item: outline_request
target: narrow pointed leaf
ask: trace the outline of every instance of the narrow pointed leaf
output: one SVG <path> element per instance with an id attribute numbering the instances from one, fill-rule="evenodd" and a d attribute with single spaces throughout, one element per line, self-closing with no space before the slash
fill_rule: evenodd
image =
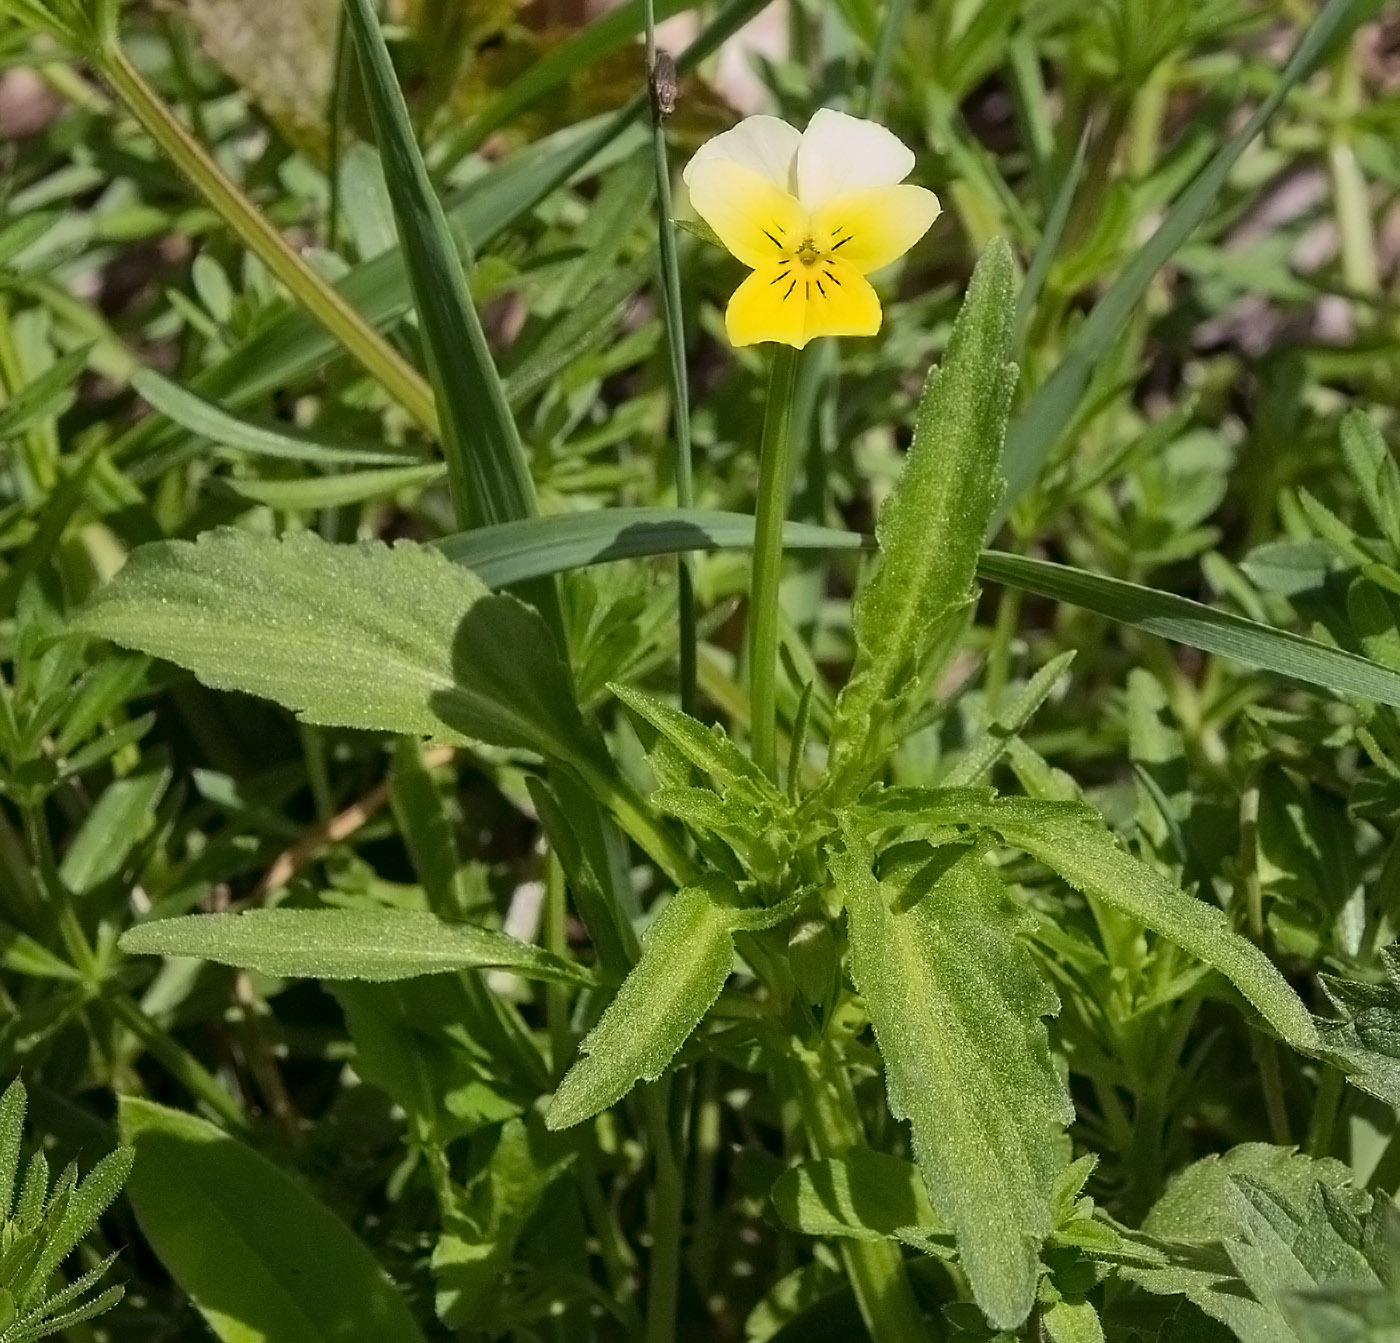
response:
<path id="1" fill-rule="evenodd" d="M 530 944 L 489 929 L 446 921 L 424 911 L 405 911 L 271 909 L 237 913 L 196 915 L 142 923 L 124 932 L 119 945 L 129 954 L 192 957 L 281 977 L 386 982 L 475 968 L 504 968 L 528 978 L 583 985 L 594 983 L 592 974 L 582 966 Z"/>
<path id="2" fill-rule="evenodd" d="M 582 1042 L 579 1060 L 571 1067 L 556 1092 L 545 1118 L 550 1129 L 566 1128 L 616 1104 L 639 1081 L 656 1081 L 716 1000 L 733 966 L 733 931 L 740 911 L 721 896 L 722 883 L 712 882 L 678 890 L 644 935 L 641 955 L 596 1026 Z"/>
<path id="3" fill-rule="evenodd" d="M 153 1250 L 222 1343 L 333 1343 L 372 1338 L 378 1343 L 422 1343 L 422 1336 L 395 1285 L 354 1233 L 320 1201 L 272 1163 L 206 1121 L 145 1100 L 123 1096 L 119 1109 L 122 1138 L 136 1148 L 136 1163 L 127 1189 L 140 1226 Z"/>
<path id="4" fill-rule="evenodd" d="M 1336 33 L 1357 6 L 1357 0 L 1329 0 L 1297 46 L 1271 90 L 1240 129 L 1217 152 L 1173 204 L 1152 236 L 1138 249 L 1074 335 L 1055 370 L 1026 403 L 1011 426 L 1006 443 L 1007 494 L 996 524 L 1034 481 L 1075 414 L 1097 366 L 1134 312 L 1155 275 L 1204 219 L 1237 162 L 1293 88 L 1314 69 Z"/>
<path id="5" fill-rule="evenodd" d="M 1053 1203 L 1058 1176 L 1069 1155 L 1062 1131 L 1074 1114 L 1051 1058 L 1043 1017 L 1057 1012 L 1059 1004 L 1016 935 L 1019 916 L 984 858 L 975 855 L 956 860 L 928 890 L 874 878 L 868 852 L 848 834 L 849 845 L 833 862 L 834 876 L 846 904 L 854 979 L 869 1013 L 885 1068 L 891 1110 L 912 1123 L 914 1148 L 934 1213 L 951 1228 L 977 1303 L 997 1328 L 1017 1329 L 1034 1305 L 1040 1247 L 1054 1227 Z"/>
<path id="6" fill-rule="evenodd" d="M 1299 1049 L 1314 1052 L 1320 1043 L 1309 1011 L 1262 950 L 1233 930 L 1221 909 L 1185 893 L 1159 873 L 1124 850 L 1105 826 L 1081 815 L 1049 813 L 1045 806 L 1005 797 L 985 808 L 985 821 L 1009 843 L 1045 863 L 1077 889 L 1125 913 L 1223 973 L 1285 1041 Z"/>
<path id="7" fill-rule="evenodd" d="M 520 438 L 466 281 L 444 210 L 435 193 L 420 152 L 372 0 L 345 0 L 348 28 L 353 35 L 421 330 L 443 431 L 443 447 L 458 518 L 473 525 L 525 518 L 536 512 L 534 490 Z"/>
<path id="8" fill-rule="evenodd" d="M 897 487 L 881 511 L 877 527 L 881 560 L 857 593 L 852 618 L 857 651 L 851 677 L 838 698 L 833 725 L 831 770 L 834 777 L 861 759 L 880 722 L 896 709 L 904 692 L 915 684 L 938 631 L 971 600 L 978 556 L 989 519 L 1002 490 L 1001 447 L 1016 376 L 1013 362 L 1013 263 L 1008 245 L 997 239 L 980 258 L 940 367 L 930 374 L 920 403 L 913 441 Z"/>

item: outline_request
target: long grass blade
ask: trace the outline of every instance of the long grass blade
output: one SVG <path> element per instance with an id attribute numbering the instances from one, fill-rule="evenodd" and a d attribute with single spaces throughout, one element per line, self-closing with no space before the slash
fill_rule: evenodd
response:
<path id="1" fill-rule="evenodd" d="M 984 549 L 977 565 L 980 577 L 1080 607 L 1184 645 L 1230 658 L 1247 666 L 1344 695 L 1355 695 L 1400 708 L 1400 673 L 1363 656 L 1159 590 L 1056 563 Z M 682 552 L 751 548 L 755 529 L 752 516 L 721 511 L 644 508 L 604 510 L 535 520 L 453 536 L 438 543 L 450 559 L 473 570 L 488 586 L 499 587 L 589 564 Z M 846 551 L 874 548 L 873 537 L 838 529 L 788 521 L 784 531 L 784 549 Z"/>
<path id="2" fill-rule="evenodd" d="M 348 19 L 355 42 L 370 111 L 420 325 L 438 409 L 450 488 L 459 522 L 468 526 L 505 522 L 535 514 L 535 494 L 523 448 L 494 360 L 470 295 L 445 212 L 433 188 L 415 138 L 409 113 L 371 0 L 346 0 Z"/>

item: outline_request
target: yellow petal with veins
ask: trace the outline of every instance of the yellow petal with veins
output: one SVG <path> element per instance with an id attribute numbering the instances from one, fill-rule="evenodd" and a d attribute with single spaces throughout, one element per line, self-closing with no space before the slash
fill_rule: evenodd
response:
<path id="1" fill-rule="evenodd" d="M 784 247 L 796 248 L 807 234 L 807 215 L 795 198 L 750 168 L 726 159 L 694 160 L 687 171 L 691 205 L 719 237 L 729 251 L 753 270 L 777 261 Z"/>
<path id="2" fill-rule="evenodd" d="M 852 264 L 863 275 L 879 270 L 906 252 L 923 236 L 941 211 L 936 195 L 926 189 L 908 184 L 872 188 L 842 195 L 815 211 L 810 220 L 816 247 Z"/>
<path id="3" fill-rule="evenodd" d="M 874 290 L 853 266 L 839 258 L 827 258 L 809 267 L 797 262 L 772 262 L 753 272 L 732 296 L 726 314 L 726 329 L 733 345 L 742 346 L 763 342 L 777 342 L 800 348 L 819 336 L 868 336 L 877 333 L 881 323 L 881 308 Z"/>

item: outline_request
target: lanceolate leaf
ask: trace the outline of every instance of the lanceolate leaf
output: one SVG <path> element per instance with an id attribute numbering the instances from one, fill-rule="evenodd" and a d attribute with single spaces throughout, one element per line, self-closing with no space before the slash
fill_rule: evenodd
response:
<path id="1" fill-rule="evenodd" d="M 1034 1304 L 1040 1247 L 1053 1228 L 1056 1179 L 1069 1156 L 1061 1131 L 1074 1118 L 1069 1098 L 1052 1062 L 1043 1017 L 1058 1011 L 1058 1003 L 1017 936 L 1017 915 L 998 879 L 980 855 L 962 857 L 932 883 L 917 869 L 896 881 L 875 879 L 866 847 L 848 831 L 848 847 L 833 860 L 833 874 L 846 904 L 854 980 L 866 1003 L 885 1067 L 891 1110 L 912 1123 L 915 1151 L 933 1210 L 951 1229 L 978 1304 L 998 1328 L 1015 1329 Z"/>
<path id="2" fill-rule="evenodd" d="M 1106 826 L 1080 814 L 1050 815 L 1046 806 L 1006 797 L 987 809 L 986 821 L 1009 843 L 1047 864 L 1074 887 L 1118 909 L 1223 973 L 1281 1036 L 1293 1047 L 1312 1052 L 1319 1044 L 1316 1026 L 1299 998 L 1262 950 L 1233 930 L 1221 909 L 1186 894 L 1155 870 L 1122 849 Z"/>
<path id="3" fill-rule="evenodd" d="M 163 542 L 140 548 L 124 568 L 76 617 L 73 627 L 184 666 L 206 684 L 274 699 L 309 722 L 425 736 L 447 736 L 533 750 L 557 759 L 577 759 L 599 749 L 585 729 L 550 635 L 538 615 L 512 597 L 490 593 L 477 577 L 429 549 L 406 543 L 333 545 L 306 531 L 276 539 L 226 529 L 203 534 L 197 542 Z"/>
<path id="4" fill-rule="evenodd" d="M 930 375 L 918 411 L 914 439 L 897 488 L 881 512 L 877 527 L 881 561 L 857 594 L 852 617 L 857 649 L 851 677 L 838 698 L 833 725 L 831 771 L 834 779 L 859 761 L 878 733 L 878 724 L 918 681 L 922 665 L 940 628 L 970 601 L 978 556 L 991 513 L 1002 491 L 1001 446 L 1014 385 L 1012 260 L 1008 246 L 998 239 L 989 246 L 978 263 L 941 366 Z"/>
<path id="5" fill-rule="evenodd" d="M 641 958 L 629 974 L 598 1023 L 581 1044 L 580 1057 L 561 1082 L 545 1118 L 551 1130 L 571 1126 L 617 1103 L 639 1080 L 656 1081 L 717 998 L 733 965 L 733 933 L 743 914 L 728 898 L 732 894 L 723 882 L 712 881 L 677 891 L 643 937 Z"/>
<path id="6" fill-rule="evenodd" d="M 423 911 L 319 910 L 279 909 L 190 916 L 149 922 L 130 928 L 120 939 L 126 953 L 192 957 L 278 976 L 335 980 L 394 981 L 470 968 L 503 967 L 529 978 L 588 985 L 594 978 L 584 967 L 525 942 L 488 929 L 446 921 Z"/>
<path id="7" fill-rule="evenodd" d="M 363 1244 L 330 1210 L 270 1162 L 202 1119 L 133 1097 L 123 1097 L 120 1112 L 121 1136 L 136 1147 L 136 1163 L 127 1189 L 143 1232 L 166 1268 L 223 1343 L 333 1343 L 372 1338 L 378 1343 L 421 1343 L 421 1335 L 397 1289 Z"/>

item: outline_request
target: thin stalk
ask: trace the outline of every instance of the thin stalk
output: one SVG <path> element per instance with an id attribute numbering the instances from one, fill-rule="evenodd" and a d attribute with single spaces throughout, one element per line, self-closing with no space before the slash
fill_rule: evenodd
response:
<path id="1" fill-rule="evenodd" d="M 1247 922 L 1251 938 L 1262 949 L 1265 937 L 1262 897 L 1262 884 L 1258 868 L 1258 838 L 1260 791 L 1257 777 L 1251 777 L 1241 794 L 1239 819 L 1240 849 L 1237 863 L 1244 889 Z M 1273 1038 L 1256 1033 L 1253 1043 L 1271 1136 L 1275 1143 L 1287 1146 L 1292 1144 L 1292 1134 L 1277 1043 Z"/>
<path id="2" fill-rule="evenodd" d="M 119 46 L 108 46 L 97 57 L 99 69 L 122 104 L 228 226 L 309 313 L 429 433 L 436 436 L 440 430 L 432 391 L 428 383 L 325 278 L 308 265 L 229 177 L 171 111 Z"/>
<path id="3" fill-rule="evenodd" d="M 621 827 L 673 882 L 683 885 L 696 879 L 697 872 L 695 865 L 676 840 L 649 810 L 646 804 L 619 775 L 588 760 L 579 759 L 571 762 L 587 789 L 600 804 L 610 810 Z"/>
<path id="4" fill-rule="evenodd" d="M 544 938 L 546 949 L 558 955 L 567 955 L 566 918 L 566 886 L 564 869 L 556 853 L 551 850 L 547 856 L 544 919 Z M 569 1017 L 571 993 L 567 986 L 551 983 L 545 989 L 547 1027 L 550 1044 L 551 1072 L 561 1078 L 571 1053 L 572 1037 Z"/>
<path id="5" fill-rule="evenodd" d="M 891 1241 L 859 1241 L 844 1239 L 840 1243 L 841 1256 L 863 1319 L 874 1343 L 920 1343 L 929 1338 L 897 1244 Z M 797 1102 L 813 1154 L 822 1159 L 838 1157 L 866 1142 L 849 1077 L 824 1040 L 815 1046 L 801 1050 L 797 1073 Z"/>
<path id="6" fill-rule="evenodd" d="M 771 778 L 776 778 L 776 693 L 779 635 L 779 600 L 783 561 L 782 529 L 785 520 L 792 462 L 792 416 L 798 352 L 781 344 L 774 352 L 762 437 L 749 622 L 750 694 L 752 705 L 752 750 L 755 763 Z"/>
<path id="7" fill-rule="evenodd" d="M 1000 595 L 985 676 L 985 713 L 988 723 L 995 722 L 1010 674 L 1011 646 L 1019 626 L 1023 594 L 1018 588 L 1005 587 Z"/>
<path id="8" fill-rule="evenodd" d="M 667 58 L 666 67 L 658 73 L 654 0 L 645 0 L 646 59 L 650 89 L 653 160 L 658 217 L 659 258 L 673 407 L 672 416 L 675 439 L 674 467 L 678 507 L 694 507 L 693 465 L 683 307 L 673 212 L 668 155 L 663 121 L 674 93 L 675 66 Z M 682 552 L 677 559 L 681 709 L 693 715 L 696 707 L 697 649 L 696 612 L 690 556 Z"/>
<path id="9" fill-rule="evenodd" d="M 875 51 L 870 84 L 865 107 L 865 117 L 881 121 L 886 107 L 894 61 L 909 9 L 909 0 L 889 0 L 884 7 L 884 16 Z"/>
<path id="10" fill-rule="evenodd" d="M 127 995 L 116 993 L 103 999 L 116 1018 L 136 1035 L 149 1053 L 193 1096 L 231 1127 L 237 1130 L 247 1130 L 248 1121 L 241 1106 L 211 1074 L 146 1015 L 139 1005 Z"/>
<path id="11" fill-rule="evenodd" d="M 680 1249 L 684 1195 L 682 1175 L 671 1140 L 666 1100 L 668 1085 L 665 1081 L 645 1086 L 642 1097 L 653 1154 L 655 1172 L 651 1226 L 651 1253 L 649 1262 L 645 1333 L 646 1343 L 671 1343 L 675 1335 L 679 1289 Z"/>
<path id="12" fill-rule="evenodd" d="M 70 960 L 90 986 L 98 984 L 101 978 L 101 967 L 75 908 L 72 894 L 59 873 L 47 820 L 42 803 L 23 805 L 22 812 L 26 840 L 47 908 Z"/>
<path id="13" fill-rule="evenodd" d="M 1304 1150 L 1308 1155 L 1319 1158 L 1330 1155 L 1338 1116 L 1343 1095 L 1343 1074 L 1336 1068 L 1323 1064 L 1321 1080 L 1316 1094 Z"/>

